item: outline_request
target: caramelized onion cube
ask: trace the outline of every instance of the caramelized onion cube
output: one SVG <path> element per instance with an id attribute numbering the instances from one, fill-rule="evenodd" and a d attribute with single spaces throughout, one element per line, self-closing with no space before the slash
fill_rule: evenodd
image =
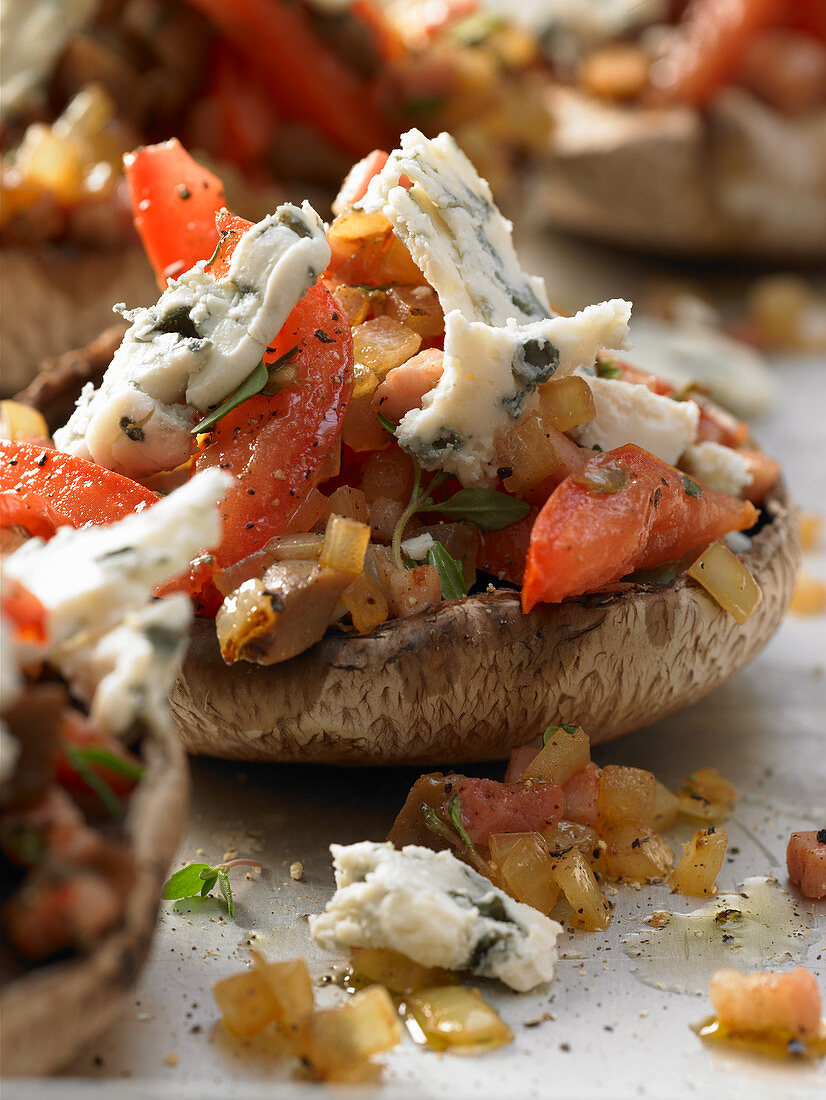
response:
<path id="1" fill-rule="evenodd" d="M 681 859 L 669 874 L 668 880 L 673 892 L 693 896 L 712 896 L 717 893 L 716 880 L 724 859 L 728 840 L 726 832 L 712 828 L 698 830 L 683 847 Z"/>
<path id="2" fill-rule="evenodd" d="M 676 822 L 679 812 L 679 798 L 659 781 L 655 779 L 655 797 L 653 813 L 650 823 L 653 828 L 659 832 L 669 828 Z"/>
<path id="3" fill-rule="evenodd" d="M 589 863 L 575 846 L 553 858 L 554 874 L 557 882 L 573 910 L 571 921 L 575 927 L 590 930 L 607 928 L 611 919 L 610 906 L 604 897 Z"/>
<path id="4" fill-rule="evenodd" d="M 586 379 L 577 375 L 570 375 L 563 378 L 550 380 L 538 388 L 540 418 L 561 432 L 565 432 L 589 422 L 597 415 L 592 391 Z"/>
<path id="5" fill-rule="evenodd" d="M 428 1045 L 440 1051 L 457 1046 L 467 1051 L 491 1049 L 510 1043 L 513 1039 L 513 1033 L 491 1006 L 484 1001 L 478 991 L 461 986 L 427 988 L 418 991 L 406 1000 L 407 1011 L 418 1026 Z"/>
<path id="6" fill-rule="evenodd" d="M 312 1014 L 314 1009 L 314 999 L 312 982 L 306 962 L 302 959 L 283 961 L 267 961 L 259 952 L 252 950 L 251 954 L 255 968 L 254 972 L 262 978 L 271 994 L 276 1008 L 275 1018 L 280 1027 L 289 1032 L 296 1032 Z"/>
<path id="7" fill-rule="evenodd" d="M 590 762 L 590 740 L 580 726 L 573 729 L 560 726 L 550 728 L 543 747 L 524 770 L 522 779 L 545 779 L 562 786 L 574 775 Z"/>
<path id="8" fill-rule="evenodd" d="M 636 825 L 625 825 L 606 828 L 603 836 L 607 844 L 606 865 L 608 877 L 628 881 L 661 881 L 673 864 L 673 853 L 661 836 L 644 826 Z"/>
<path id="9" fill-rule="evenodd" d="M 400 322 L 425 339 L 431 339 L 444 333 L 444 315 L 436 292 L 429 286 L 401 286 L 392 288 L 387 293 L 385 311 L 387 316 Z"/>
<path id="10" fill-rule="evenodd" d="M 340 570 L 351 574 L 355 577 L 362 573 L 366 549 L 370 539 L 370 527 L 366 524 L 350 518 L 333 514 L 328 521 L 323 540 L 319 557 L 320 567 Z"/>
<path id="11" fill-rule="evenodd" d="M 353 329 L 353 341 L 355 360 L 373 372 L 380 381 L 389 371 L 405 362 L 419 351 L 422 339 L 419 334 L 391 317 L 383 316 L 366 321 Z"/>
<path id="12" fill-rule="evenodd" d="M 336 489 L 329 498 L 331 512 L 339 516 L 348 518 L 362 524 L 368 524 L 368 510 L 366 498 L 361 490 L 348 485 L 343 485 Z"/>
<path id="13" fill-rule="evenodd" d="M 323 537 L 320 533 L 311 532 L 276 536 L 269 541 L 264 548 L 272 561 L 295 560 L 317 560 L 321 551 Z"/>
<path id="14" fill-rule="evenodd" d="M 529 905 L 547 915 L 555 906 L 560 891 L 554 875 L 553 862 L 548 852 L 548 846 L 540 832 L 522 832 L 524 833 L 492 834 L 488 839 L 492 862 L 496 865 L 497 876 L 506 892 L 516 900 Z"/>
<path id="15" fill-rule="evenodd" d="M 315 1077 L 321 1080 L 346 1082 L 361 1080 L 369 1068 L 369 1060 L 373 1055 L 392 1048 L 401 1040 L 401 1028 L 395 1008 L 387 990 L 383 986 L 373 985 L 334 1008 L 317 1012 L 306 1021 L 298 1034 L 296 1052 L 306 1063 Z"/>
<path id="16" fill-rule="evenodd" d="M 441 582 L 439 574 L 435 567 L 425 564 L 403 572 L 397 570 L 390 574 L 389 580 L 390 594 L 390 607 L 395 616 L 400 618 L 409 615 L 441 601 Z"/>
<path id="17" fill-rule="evenodd" d="M 641 769 L 616 765 L 608 765 L 602 769 L 599 782 L 598 803 L 600 818 L 608 826 L 637 825 L 649 823 L 654 816 L 657 798 L 656 780 L 652 773 Z"/>
<path id="18" fill-rule="evenodd" d="M 703 587 L 715 601 L 741 625 L 746 622 L 761 600 L 763 594 L 746 565 L 722 542 L 713 542 L 685 572 Z"/>
<path id="19" fill-rule="evenodd" d="M 394 992 L 406 993 L 437 984 L 453 982 L 455 979 L 452 973 L 437 967 L 427 967 L 415 962 L 399 952 L 384 948 L 367 948 L 354 952 L 351 962 L 351 972 L 355 979 L 381 985 Z"/>
<path id="20" fill-rule="evenodd" d="M 387 601 L 373 578 L 364 571 L 344 591 L 341 598 L 347 610 L 351 615 L 353 624 L 358 633 L 363 634 L 369 633 L 388 618 L 389 610 Z"/>
<path id="21" fill-rule="evenodd" d="M 42 413 L 36 409 L 17 401 L 3 399 L 0 403 L 0 439 L 14 441 L 44 441 L 50 439 L 50 433 Z"/>
<path id="22" fill-rule="evenodd" d="M 245 1038 L 252 1038 L 277 1018 L 278 1007 L 267 982 L 257 970 L 251 970 L 224 979 L 213 984 L 213 993 L 221 1014 L 222 1022 L 229 1031 Z"/>

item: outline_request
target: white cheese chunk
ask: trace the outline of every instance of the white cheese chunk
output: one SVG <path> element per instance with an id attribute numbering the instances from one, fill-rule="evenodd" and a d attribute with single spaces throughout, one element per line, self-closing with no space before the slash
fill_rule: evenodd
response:
<path id="1" fill-rule="evenodd" d="M 714 491 L 740 496 L 743 490 L 751 481 L 751 474 L 743 456 L 731 448 L 711 440 L 687 447 L 680 460 L 681 467 L 703 484 Z"/>
<path id="2" fill-rule="evenodd" d="M 595 402 L 596 417 L 574 433 L 584 447 L 598 447 L 605 451 L 612 450 L 627 443 L 635 443 L 670 465 L 674 465 L 688 445 L 696 438 L 699 416 L 699 407 L 692 401 L 676 401 L 672 398 L 655 394 L 644 385 L 630 383 L 622 380 L 587 377 Z"/>
<path id="3" fill-rule="evenodd" d="M 345 951 L 355 947 L 376 947 L 397 950 L 421 965 L 471 971 L 480 976 L 497 978 L 521 993 L 552 979 L 557 956 L 556 941 L 562 926 L 527 905 L 515 901 L 448 851 L 436 852 L 423 847 L 408 846 L 399 851 L 388 843 L 363 842 L 347 846 L 332 845 L 337 891 L 321 915 L 309 917 L 312 940 L 329 951 Z"/>
<path id="4" fill-rule="evenodd" d="M 131 324 L 97 391 L 86 388 L 72 417 L 54 436 L 57 448 L 136 478 L 175 467 L 188 459 L 196 443 L 190 431 L 200 416 L 221 403 L 250 375 L 298 301 L 330 262 L 330 250 L 320 218 L 306 201 L 301 208 L 286 204 L 248 230 L 238 241 L 226 276 L 216 280 L 202 262 L 171 283 L 154 306 L 125 313 Z"/>
<path id="5" fill-rule="evenodd" d="M 3 562 L 4 576 L 20 581 L 43 604 L 47 614 L 46 624 L 51 646 L 59 646 L 79 634 L 91 632 L 95 637 L 120 623 L 126 613 L 144 607 L 158 585 L 184 571 L 198 552 L 215 544 L 220 536 L 220 521 L 216 505 L 232 481 L 231 476 L 214 468 L 202 472 L 156 504 L 111 525 L 80 528 L 61 527 L 49 542 L 31 538 Z"/>
<path id="6" fill-rule="evenodd" d="M 495 207 L 489 186 L 480 176 L 450 135 L 443 133 L 431 141 L 415 128 L 401 136 L 401 148 L 393 152 L 381 172 L 372 179 L 360 207 L 371 213 L 382 211 L 438 295 L 445 314 L 457 309 L 465 318 L 501 326 L 511 317 L 523 322 L 551 316 L 543 280 L 523 273 L 512 242 L 512 226 Z M 413 184 L 408 188 L 398 184 L 403 175 Z"/>
<path id="7" fill-rule="evenodd" d="M 496 436 L 513 428 L 517 418 L 528 408 L 537 386 L 551 378 L 572 374 L 579 366 L 592 366 L 601 347 L 622 348 L 627 335 L 631 304 L 618 299 L 588 307 L 572 317 L 551 317 L 522 325 L 511 319 L 499 327 L 468 321 L 456 310 L 445 317 L 444 371 L 436 387 L 425 396 L 422 409 L 413 409 L 402 418 L 397 434 L 398 442 L 425 467 L 452 471 L 465 486 L 490 486 L 496 483 Z"/>
<path id="8" fill-rule="evenodd" d="M 95 728 L 115 736 L 129 731 L 139 719 L 155 732 L 169 728 L 170 720 L 167 699 L 182 656 L 192 616 L 190 599 L 182 594 L 155 601 L 136 611 L 127 613 L 120 624 L 90 643 L 67 646 L 57 656 L 55 662 L 71 685 L 73 695 L 89 706 L 90 719 Z"/>

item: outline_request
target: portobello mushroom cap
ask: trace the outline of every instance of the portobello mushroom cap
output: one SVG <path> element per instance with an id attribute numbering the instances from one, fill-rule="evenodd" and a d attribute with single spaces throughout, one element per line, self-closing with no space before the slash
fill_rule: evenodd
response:
<path id="1" fill-rule="evenodd" d="M 105 1031 L 128 1006 L 132 984 L 148 951 L 155 927 L 162 887 L 184 827 L 189 797 L 189 775 L 185 753 L 173 733 L 146 735 L 140 745 L 145 773 L 130 797 L 123 825 L 126 840 L 135 858 L 136 879 L 128 895 L 122 919 L 89 953 L 38 967 L 6 984 L 0 991 L 0 1059 L 4 1076 L 42 1076 L 60 1070 L 90 1042 Z"/>
<path id="2" fill-rule="evenodd" d="M 320 643 L 284 664 L 262 667 L 240 662 L 228 667 L 220 657 L 212 621 L 195 621 L 189 649 L 170 699 L 173 717 L 187 751 L 231 759 L 352 764 L 412 764 L 428 766 L 501 758 L 551 723 L 575 722 L 583 725 L 594 743 L 605 742 L 649 724 L 702 698 L 749 662 L 777 629 L 791 597 L 799 556 L 797 524 L 783 488 L 766 503 L 766 519 L 744 558 L 762 591 L 762 600 L 742 627 L 698 585 L 683 574 L 665 586 L 632 585 L 621 592 L 567 600 L 522 614 L 518 591 L 502 590 L 451 601 L 386 624 L 365 636 L 329 632 Z"/>
<path id="3" fill-rule="evenodd" d="M 536 216 L 558 228 L 615 245 L 658 254 L 698 258 L 727 257 L 767 261 L 814 261 L 826 258 L 826 109 L 820 108 L 794 118 L 782 116 L 739 87 L 724 89 L 705 115 L 687 107 L 653 108 L 609 104 L 570 87 L 551 86 L 548 95 L 554 126 L 546 168 L 533 199 Z"/>

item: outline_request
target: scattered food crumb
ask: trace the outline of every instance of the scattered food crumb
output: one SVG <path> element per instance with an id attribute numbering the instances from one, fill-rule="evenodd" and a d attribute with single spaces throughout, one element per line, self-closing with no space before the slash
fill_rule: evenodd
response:
<path id="1" fill-rule="evenodd" d="M 164 1064 L 170 1067 L 175 1067 L 179 1064 L 180 1060 L 179 1055 L 173 1052 L 165 1055 L 164 1060 Z"/>
<path id="2" fill-rule="evenodd" d="M 290 866 L 290 875 L 293 880 L 299 881 L 303 878 L 304 872 L 304 864 L 300 861 L 294 861 Z"/>

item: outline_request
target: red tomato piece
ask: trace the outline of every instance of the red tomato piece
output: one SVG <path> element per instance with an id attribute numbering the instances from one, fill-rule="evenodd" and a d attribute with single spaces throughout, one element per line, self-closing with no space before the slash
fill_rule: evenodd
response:
<path id="1" fill-rule="evenodd" d="M 305 121 L 349 155 L 358 157 L 375 148 L 390 144 L 394 136 L 379 111 L 368 84 L 320 41 L 306 12 L 298 5 L 281 0 L 236 0 L 230 5 L 224 0 L 188 0 L 191 4 L 215 25 L 267 90 L 283 114 Z"/>
<path id="2" fill-rule="evenodd" d="M 3 582 L 0 604 L 3 615 L 13 627 L 15 640 L 22 642 L 31 642 L 38 645 L 46 644 L 48 636 L 46 626 L 46 611 L 40 600 L 18 582 L 7 578 Z"/>
<path id="3" fill-rule="evenodd" d="M 680 558 L 731 531 L 752 527 L 759 513 L 751 503 L 703 487 L 634 444 L 627 444 L 613 451 L 595 455 L 579 472 L 565 479 L 550 496 L 536 520 L 531 534 L 522 592 L 522 607 L 527 612 L 539 602 L 559 602 L 563 599 L 593 591 L 638 569 L 652 567 Z"/>
<path id="4" fill-rule="evenodd" d="M 792 833 L 787 848 L 787 866 L 789 877 L 793 884 L 798 885 L 804 897 L 818 899 L 826 897 L 826 829 Z"/>
<path id="5" fill-rule="evenodd" d="M 540 752 L 540 747 L 533 745 L 525 745 L 513 749 L 509 758 L 503 783 L 509 784 L 521 781 L 524 771 L 530 763 Z"/>
<path id="6" fill-rule="evenodd" d="M 382 150 L 376 149 L 355 164 L 348 173 L 332 205 L 333 213 L 337 215 L 343 212 L 364 197 L 371 179 L 381 171 L 389 158 L 389 154 Z"/>
<path id="7" fill-rule="evenodd" d="M 49 539 L 59 526 L 81 527 L 87 524 L 105 524 L 114 522 L 154 504 L 158 499 L 155 493 L 126 477 L 85 460 L 51 449 L 22 442 L 0 441 L 0 526 L 21 525 L 33 535 Z"/>
<path id="8" fill-rule="evenodd" d="M 215 213 L 226 204 L 223 185 L 215 175 L 197 163 L 175 138 L 163 143 L 142 147 L 124 158 L 125 173 L 129 189 L 135 225 L 162 290 L 168 277 L 175 278 L 212 254 L 219 240 L 215 222 Z"/>
<path id="9" fill-rule="evenodd" d="M 533 526 L 539 513 L 539 508 L 533 505 L 527 517 L 498 531 L 480 531 L 476 565 L 478 569 L 501 579 L 517 585 L 521 585 Z"/>
<path id="10" fill-rule="evenodd" d="M 445 805 L 445 811 L 453 795 L 458 795 L 461 805 L 461 821 L 474 844 L 486 844 L 491 833 L 541 831 L 556 824 L 563 816 L 565 809 L 565 799 L 562 789 L 554 783 L 543 780 L 535 780 L 528 783 L 501 783 L 494 780 L 460 776 L 452 779 L 452 789 Z"/>
<path id="11" fill-rule="evenodd" d="M 563 787 L 566 803 L 565 816 L 568 821 L 597 828 L 599 824 L 598 795 L 601 770 L 594 762 L 590 762 L 573 775 Z"/>
<path id="12" fill-rule="evenodd" d="M 57 783 L 74 795 L 80 795 L 85 803 L 93 805 L 99 812 L 101 808 L 97 793 L 87 783 L 71 760 L 69 753 L 70 749 L 100 749 L 116 760 L 121 761 L 125 767 L 123 771 L 103 763 L 89 761 L 87 765 L 90 771 L 100 778 L 120 800 L 126 798 L 139 780 L 123 772 L 142 767 L 139 758 L 113 739 L 105 736 L 95 729 L 85 716 L 73 709 L 66 709 L 58 733 L 58 748 L 55 762 Z"/>
<path id="13" fill-rule="evenodd" d="M 342 421 L 353 386 L 353 353 L 349 325 L 328 292 L 318 284 L 299 302 L 270 347 L 266 360 L 274 361 L 294 348 L 295 382 L 273 396 L 259 395 L 247 400 L 216 424 L 210 441 L 194 460 L 195 470 L 216 466 L 234 473 L 238 479 L 220 505 L 223 530 L 221 542 L 213 557 L 221 569 L 262 548 L 270 538 L 291 530 L 291 520 L 313 486 L 320 468 L 338 441 Z"/>
<path id="14" fill-rule="evenodd" d="M 683 17 L 669 43 L 665 56 L 658 64 L 667 81 L 660 90 L 663 101 L 705 107 L 714 96 L 718 88 L 736 76 L 745 48 L 760 31 L 777 23 L 781 19 L 788 0 L 690 0 Z"/>

